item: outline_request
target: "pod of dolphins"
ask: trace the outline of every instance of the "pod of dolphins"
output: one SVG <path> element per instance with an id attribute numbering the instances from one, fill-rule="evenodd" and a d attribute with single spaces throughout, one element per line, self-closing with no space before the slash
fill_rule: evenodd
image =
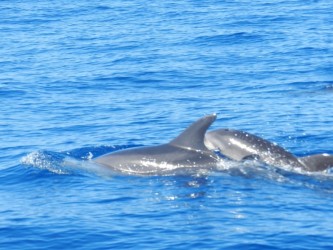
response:
<path id="1" fill-rule="evenodd" d="M 210 126 L 216 119 L 216 114 L 212 114 L 204 117 L 196 121 L 175 138 L 168 143 L 160 145 L 147 147 L 140 147 L 122 150 L 103 155 L 93 159 L 94 162 L 117 172 L 129 174 L 142 175 L 162 174 L 180 169 L 214 169 L 221 160 L 221 156 L 239 162 L 249 159 L 255 159 L 265 164 L 277 167 L 290 167 L 296 169 L 313 172 L 326 170 L 333 166 L 333 155 L 325 154 L 319 154 L 302 157 L 297 157 L 283 148 L 258 136 L 242 131 L 230 129 L 219 129 L 211 131 L 207 131 Z"/>

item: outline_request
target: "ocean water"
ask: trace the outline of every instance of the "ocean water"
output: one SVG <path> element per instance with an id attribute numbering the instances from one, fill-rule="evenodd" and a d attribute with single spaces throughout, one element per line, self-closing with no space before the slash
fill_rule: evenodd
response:
<path id="1" fill-rule="evenodd" d="M 218 113 L 218 118 L 211 128 L 229 128 L 245 130 L 277 143 L 299 156 L 325 152 L 333 154 L 333 2 L 329 0 L 271 0 L 137 1 L 133 0 L 95 1 L 58 1 L 2 0 L 0 4 L 0 207 L 0 249 L 333 249 L 333 171 L 315 173 L 297 172 L 249 162 L 231 164 L 220 171 L 203 175 L 149 176 L 104 175 L 90 169 L 89 159 L 105 153 L 125 148 L 146 145 L 155 145 L 169 141 L 194 121 L 207 114 Z"/>

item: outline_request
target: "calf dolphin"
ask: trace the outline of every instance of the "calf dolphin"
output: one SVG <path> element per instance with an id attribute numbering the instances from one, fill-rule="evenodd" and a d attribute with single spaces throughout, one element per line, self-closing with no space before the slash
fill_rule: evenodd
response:
<path id="1" fill-rule="evenodd" d="M 93 159 L 93 161 L 101 165 L 109 168 L 115 171 L 129 174 L 150 175 L 155 174 L 159 174 L 171 172 L 177 169 L 191 168 L 191 169 L 214 168 L 219 159 L 217 155 L 206 147 L 204 143 L 205 134 L 210 125 L 216 120 L 216 113 L 202 118 L 195 122 L 184 131 L 177 137 L 168 143 L 156 146 L 134 148 L 110 153 Z"/>
<path id="2" fill-rule="evenodd" d="M 284 167 L 289 166 L 295 168 L 299 168 L 304 170 L 313 172 L 316 171 L 323 171 L 333 166 L 333 155 L 325 154 L 320 154 L 303 157 L 297 157 L 283 148 L 277 145 L 255 135 L 242 131 L 230 129 L 218 129 L 206 133 L 205 138 L 205 144 L 208 149 L 213 150 L 218 150 L 223 155 L 233 160 L 240 161 L 250 158 L 257 159 L 269 165 L 280 167 Z"/>

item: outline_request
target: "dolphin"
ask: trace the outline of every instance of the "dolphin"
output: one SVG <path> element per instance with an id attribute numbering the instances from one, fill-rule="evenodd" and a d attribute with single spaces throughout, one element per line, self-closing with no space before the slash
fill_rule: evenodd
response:
<path id="1" fill-rule="evenodd" d="M 216 119 L 216 114 L 212 114 L 204 117 L 196 121 L 175 138 L 168 143 L 156 146 L 140 147 L 118 151 L 103 155 L 92 160 L 94 162 L 117 172 L 139 175 L 149 175 L 169 173 L 179 169 L 190 169 L 194 170 L 205 169 L 213 169 L 217 164 L 219 157 L 212 151 L 207 148 L 204 143 L 205 133 L 210 126 Z"/>
<path id="2" fill-rule="evenodd" d="M 204 142 L 207 148 L 211 150 L 216 150 L 226 157 L 233 160 L 240 161 L 251 158 L 259 160 L 266 164 L 278 167 L 288 167 L 296 168 L 311 172 L 320 171 L 333 167 L 333 155 L 323 154 L 310 155 L 305 157 L 297 157 L 276 144 L 268 141 L 255 135 L 242 131 L 230 129 L 217 129 L 206 133 Z"/>

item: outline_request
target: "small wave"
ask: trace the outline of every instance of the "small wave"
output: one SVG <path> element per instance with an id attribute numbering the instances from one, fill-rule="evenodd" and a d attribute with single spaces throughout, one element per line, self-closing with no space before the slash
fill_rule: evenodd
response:
<path id="1" fill-rule="evenodd" d="M 14 90 L 6 89 L 2 89 L 2 87 L 0 84 L 0 95 L 4 98 L 15 98 L 20 97 L 26 94 L 28 92 L 21 90 Z"/>
<path id="2" fill-rule="evenodd" d="M 228 44 L 229 45 L 247 43 L 252 43 L 257 42 L 262 40 L 262 36 L 245 32 L 237 32 L 239 33 L 225 34 L 206 36 L 202 36 L 195 38 L 194 43 L 200 44 L 211 45 L 224 45 Z"/>
<path id="3" fill-rule="evenodd" d="M 304 91 L 314 93 L 323 91 L 332 92 L 333 92 L 333 82 L 329 81 L 307 81 L 303 82 L 291 82 L 287 84 L 288 86 L 296 91 Z"/>
<path id="4" fill-rule="evenodd" d="M 331 83 L 327 83 L 324 87 L 323 90 L 330 92 L 332 92 L 333 94 L 333 82 L 329 82 Z"/>

